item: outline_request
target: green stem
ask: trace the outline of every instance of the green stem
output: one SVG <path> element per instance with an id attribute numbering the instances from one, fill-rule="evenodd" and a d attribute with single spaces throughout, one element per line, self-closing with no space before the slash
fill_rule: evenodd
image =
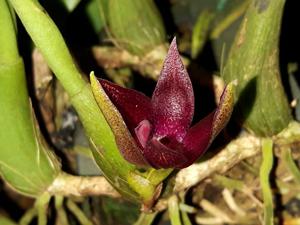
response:
<path id="1" fill-rule="evenodd" d="M 19 225 L 29 225 L 33 219 L 37 214 L 37 212 L 36 208 L 30 208 L 30 209 L 25 212 L 25 213 L 21 218 L 19 222 Z"/>
<path id="2" fill-rule="evenodd" d="M 181 210 L 182 222 L 183 220 L 183 225 L 192 225 L 192 224 L 187 213 L 188 212 L 182 211 Z"/>
<path id="3" fill-rule="evenodd" d="M 48 205 L 51 197 L 48 193 L 44 193 L 46 194 L 41 195 L 37 200 L 35 204 L 36 209 L 37 207 L 38 219 L 38 225 L 47 225 L 47 213 Z"/>
<path id="4" fill-rule="evenodd" d="M 57 221 L 56 219 L 57 224 L 65 225 L 69 225 L 69 224 L 66 212 L 63 206 L 63 203 L 64 197 L 59 195 L 56 195 L 55 198 L 55 207 L 57 215 Z"/>
<path id="5" fill-rule="evenodd" d="M 79 224 L 86 225 L 93 225 L 93 223 L 86 217 L 82 211 L 72 200 L 68 199 L 67 202 L 67 206 L 68 208 L 78 220 L 81 223 Z"/>
<path id="6" fill-rule="evenodd" d="M 169 219 L 170 217 L 171 223 L 173 225 L 179 225 L 183 224 L 181 223 L 179 210 L 178 199 L 176 195 L 173 195 L 173 196 L 169 198 L 168 203 Z"/>
<path id="7" fill-rule="evenodd" d="M 300 184 L 300 173 L 299 169 L 294 161 L 292 156 L 291 149 L 289 148 L 286 148 L 282 149 L 282 158 L 288 169 L 290 171 L 294 178 L 297 183 Z"/>
<path id="8" fill-rule="evenodd" d="M 50 18 L 48 15 L 36 1 L 28 0 L 9 0 L 17 13 L 21 19 L 27 31 L 30 35 L 36 45 L 41 51 L 46 59 L 49 65 L 58 78 L 62 83 L 67 91 L 71 96 L 75 95 L 80 92 L 85 85 L 85 83 L 81 76 L 76 67 L 61 35 L 54 23 L 50 22 Z"/>
<path id="9" fill-rule="evenodd" d="M 262 192 L 264 204 L 264 225 L 272 225 L 274 224 L 273 205 L 273 199 L 272 192 L 269 180 L 270 179 L 270 175 L 273 165 L 273 141 L 270 139 L 263 139 L 262 142 L 262 163 L 260 169 L 260 181 Z"/>

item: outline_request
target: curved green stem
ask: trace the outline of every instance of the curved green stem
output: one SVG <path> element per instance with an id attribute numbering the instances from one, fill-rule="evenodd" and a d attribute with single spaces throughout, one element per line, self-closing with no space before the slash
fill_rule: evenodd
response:
<path id="1" fill-rule="evenodd" d="M 173 225 L 181 225 L 182 223 L 181 224 L 179 209 L 178 200 L 177 195 L 176 197 L 175 195 L 170 198 L 169 197 L 168 204 L 169 217 L 171 221 L 171 224 Z"/>
<path id="2" fill-rule="evenodd" d="M 59 195 L 56 195 L 55 198 L 55 207 L 57 215 L 57 219 L 56 220 L 57 224 L 65 225 L 69 225 L 69 224 L 66 212 L 63 206 L 63 203 L 64 197 Z"/>
<path id="3" fill-rule="evenodd" d="M 46 12 L 42 8 L 37 1 L 27 0 L 10 0 L 12 5 L 21 19 L 27 31 L 30 35 L 37 47 L 40 49 L 54 73 L 58 76 L 58 78 L 64 85 L 67 91 L 71 96 L 75 95 L 80 92 L 85 85 L 85 83 L 77 69 L 68 50 L 63 38 L 54 23 L 49 22 L 50 18 Z"/>
<path id="4" fill-rule="evenodd" d="M 289 148 L 284 148 L 286 149 L 282 149 L 282 153 L 283 157 L 282 158 L 288 169 L 290 171 L 294 178 L 297 183 L 300 184 L 300 173 L 299 169 L 294 161 L 292 156 L 291 149 Z"/>
<path id="5" fill-rule="evenodd" d="M 48 193 L 44 193 L 44 194 L 40 196 L 37 200 L 35 204 L 36 209 L 37 207 L 38 221 L 38 225 L 47 225 L 47 211 L 49 202 L 51 197 Z"/>
<path id="6" fill-rule="evenodd" d="M 273 165 L 273 141 L 270 139 L 263 139 L 262 142 L 262 163 L 260 169 L 260 181 L 262 192 L 264 203 L 264 225 L 272 225 L 274 224 L 273 205 L 273 199 L 272 192 L 269 180 L 270 179 L 270 175 Z"/>
<path id="7" fill-rule="evenodd" d="M 21 218 L 19 222 L 19 225 L 29 225 L 33 219 L 37 214 L 37 212 L 36 208 L 30 208 L 30 210 L 29 208 Z"/>
<path id="8" fill-rule="evenodd" d="M 188 212 L 182 211 L 181 212 L 181 213 L 183 225 L 192 225 L 192 224 L 187 213 Z"/>
<path id="9" fill-rule="evenodd" d="M 67 206 L 68 208 L 78 220 L 81 223 L 79 224 L 86 225 L 93 225 L 93 223 L 87 218 L 79 207 L 70 199 L 68 199 L 67 202 Z"/>

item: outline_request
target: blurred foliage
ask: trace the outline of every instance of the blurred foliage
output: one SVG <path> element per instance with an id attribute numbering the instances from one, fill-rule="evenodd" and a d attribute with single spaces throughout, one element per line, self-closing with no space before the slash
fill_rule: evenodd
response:
<path id="1" fill-rule="evenodd" d="M 0 215 L 0 224 L 3 225 L 16 225 L 16 223 L 11 220 L 10 219 Z"/>

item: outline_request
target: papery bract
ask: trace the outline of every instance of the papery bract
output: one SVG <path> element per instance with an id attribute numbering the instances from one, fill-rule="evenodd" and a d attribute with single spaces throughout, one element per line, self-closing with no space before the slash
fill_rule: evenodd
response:
<path id="1" fill-rule="evenodd" d="M 95 77 L 91 76 L 92 89 L 99 106 L 110 124 L 115 134 L 116 141 L 123 156 L 130 162 L 141 166 L 145 166 L 149 165 L 155 168 L 181 168 L 189 166 L 203 154 L 214 139 L 227 123 L 231 115 L 233 107 L 233 84 L 227 85 L 223 92 L 217 109 L 190 128 L 194 112 L 194 95 L 191 82 L 188 74 L 181 60 L 177 47 L 175 37 L 171 44 L 155 89 L 151 99 L 143 94 L 134 90 L 121 87 L 108 81 L 104 80 L 97 81 Z"/>

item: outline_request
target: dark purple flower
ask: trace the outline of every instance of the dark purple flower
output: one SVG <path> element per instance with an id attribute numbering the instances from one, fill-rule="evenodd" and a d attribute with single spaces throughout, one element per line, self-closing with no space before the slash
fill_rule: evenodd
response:
<path id="1" fill-rule="evenodd" d="M 155 89 L 151 99 L 143 94 L 134 90 L 121 87 L 115 84 L 105 80 L 96 81 L 92 76 L 91 81 L 95 97 L 100 107 L 112 129 L 115 135 L 116 141 L 121 152 L 125 159 L 134 164 L 142 166 L 149 165 L 155 168 L 183 168 L 189 166 L 203 154 L 217 135 L 223 128 L 229 120 L 233 106 L 232 84 L 228 85 L 224 90 L 217 109 L 190 128 L 194 112 L 194 95 L 191 82 L 188 74 L 182 62 L 178 52 L 175 37 L 171 44 Z"/>

